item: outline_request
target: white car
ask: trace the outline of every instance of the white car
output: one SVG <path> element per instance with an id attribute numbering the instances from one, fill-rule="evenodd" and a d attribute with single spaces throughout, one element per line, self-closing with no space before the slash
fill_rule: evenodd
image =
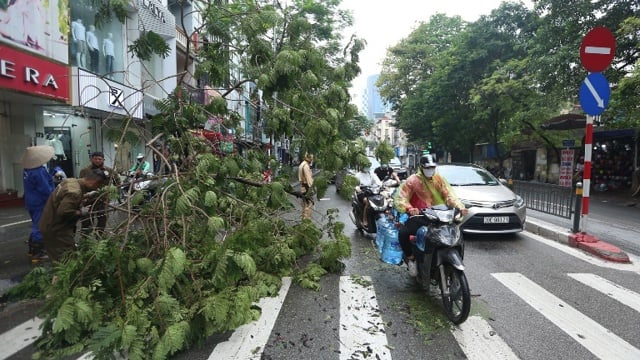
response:
<path id="1" fill-rule="evenodd" d="M 460 226 L 461 230 L 465 233 L 484 234 L 504 234 L 522 232 L 526 219 L 526 208 L 524 199 L 514 193 L 511 189 L 485 169 L 479 166 L 471 164 L 439 164 L 436 171 L 448 181 L 457 195 L 469 211 Z"/>

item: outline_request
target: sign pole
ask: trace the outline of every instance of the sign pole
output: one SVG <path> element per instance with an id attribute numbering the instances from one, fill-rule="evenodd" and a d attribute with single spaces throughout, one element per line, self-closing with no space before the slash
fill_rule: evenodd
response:
<path id="1" fill-rule="evenodd" d="M 589 211 L 589 203 L 591 183 L 592 153 L 593 126 L 594 116 L 588 115 L 586 117 L 585 142 L 584 166 L 583 175 L 583 188 L 581 226 L 581 231 L 586 233 L 586 221 Z"/>

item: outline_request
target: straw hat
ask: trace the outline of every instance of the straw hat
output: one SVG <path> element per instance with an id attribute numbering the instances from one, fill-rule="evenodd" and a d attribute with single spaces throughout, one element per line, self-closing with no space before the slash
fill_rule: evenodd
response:
<path id="1" fill-rule="evenodd" d="M 22 164 L 25 169 L 29 169 L 36 168 L 45 164 L 54 157 L 54 147 L 47 145 L 41 145 L 35 146 L 27 147 L 22 157 Z"/>

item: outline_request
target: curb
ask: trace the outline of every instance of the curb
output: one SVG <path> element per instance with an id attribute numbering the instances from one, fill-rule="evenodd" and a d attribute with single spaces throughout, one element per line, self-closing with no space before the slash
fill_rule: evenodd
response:
<path id="1" fill-rule="evenodd" d="M 618 247 L 602 241 L 594 236 L 583 232 L 575 234 L 563 227 L 548 223 L 538 219 L 528 217 L 525 223 L 525 230 L 549 239 L 580 249 L 605 260 L 620 263 L 631 263 L 628 255 Z"/>
<path id="2" fill-rule="evenodd" d="M 581 232 L 582 233 L 571 234 L 569 237 L 569 246 L 576 247 L 597 256 L 610 261 L 622 263 L 630 263 L 630 260 L 627 254 L 617 247 L 600 240 L 596 237 L 587 233 Z"/>

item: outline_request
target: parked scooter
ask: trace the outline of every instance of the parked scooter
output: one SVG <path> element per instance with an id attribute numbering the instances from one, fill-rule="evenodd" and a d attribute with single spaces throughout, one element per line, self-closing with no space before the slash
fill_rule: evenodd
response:
<path id="1" fill-rule="evenodd" d="M 376 221 L 385 214 L 389 214 L 393 208 L 393 197 L 395 190 L 400 184 L 395 179 L 385 178 L 382 182 L 382 186 L 375 185 L 369 186 L 359 186 L 368 202 L 367 213 L 367 225 L 362 225 L 362 212 L 364 207 L 362 202 L 358 200 L 358 194 L 356 191 L 352 196 L 352 210 L 349 215 L 352 221 L 360 231 L 365 231 L 369 233 L 377 233 L 377 228 Z"/>
<path id="2" fill-rule="evenodd" d="M 462 235 L 457 223 L 463 219 L 459 210 L 443 205 L 438 205 L 422 210 L 420 216 L 424 216 L 430 221 L 430 225 L 420 227 L 414 236 L 410 238 L 414 246 L 414 253 L 416 260 L 418 272 L 417 280 L 426 286 L 430 284 L 437 285 L 440 290 L 443 304 L 448 317 L 454 324 L 459 324 L 465 321 L 469 315 L 471 303 L 470 289 L 464 271 L 463 257 L 464 253 L 464 245 Z M 425 253 L 425 248 L 429 249 L 430 253 Z"/>
<path id="3" fill-rule="evenodd" d="M 373 185 L 371 186 L 361 186 L 360 189 L 363 192 L 368 204 L 365 215 L 367 221 L 366 225 L 362 224 L 364 206 L 363 202 L 359 201 L 357 191 L 352 196 L 352 210 L 349 214 L 350 218 L 358 230 L 370 233 L 376 233 L 376 221 L 380 217 L 384 215 L 387 211 L 393 207 L 392 199 L 384 196 L 383 192 L 384 188 L 378 185 Z"/>
<path id="4" fill-rule="evenodd" d="M 153 194 L 152 184 L 153 186 L 153 173 L 149 172 L 139 175 L 134 172 L 128 172 L 126 179 L 122 183 L 119 190 L 119 201 L 121 204 L 130 199 L 133 199 L 136 192 L 143 192 L 144 196 L 143 199 L 146 200 L 150 199 Z"/>

